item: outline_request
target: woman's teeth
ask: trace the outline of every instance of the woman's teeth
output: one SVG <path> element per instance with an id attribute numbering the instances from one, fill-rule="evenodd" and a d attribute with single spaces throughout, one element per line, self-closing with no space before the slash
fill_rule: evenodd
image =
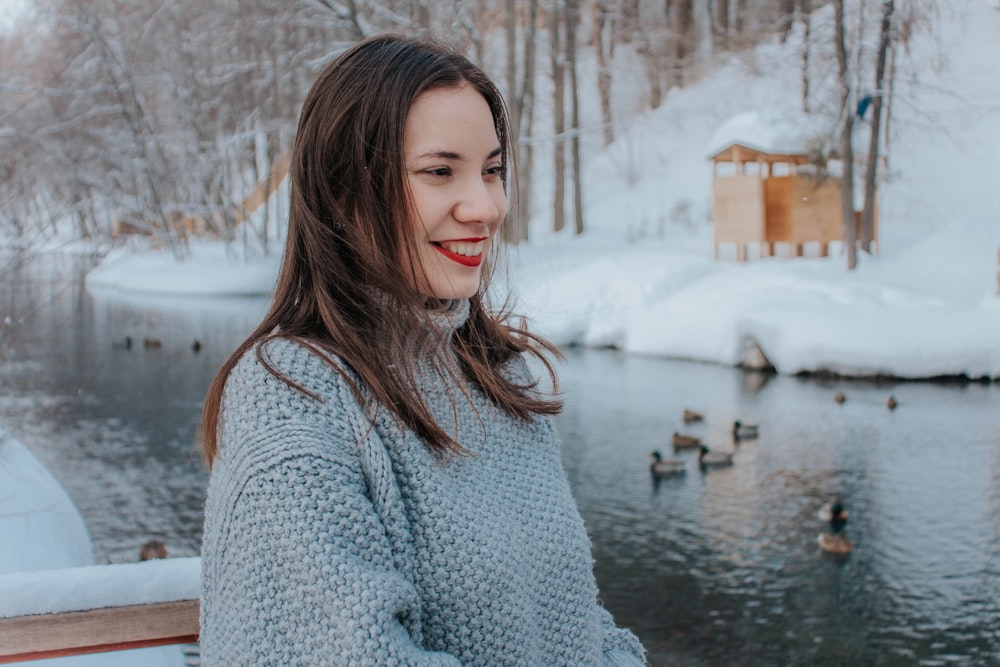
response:
<path id="1" fill-rule="evenodd" d="M 470 257 L 480 255 L 483 250 L 485 242 L 480 240 L 479 242 L 440 242 L 438 245 L 451 252 L 457 254 Z"/>

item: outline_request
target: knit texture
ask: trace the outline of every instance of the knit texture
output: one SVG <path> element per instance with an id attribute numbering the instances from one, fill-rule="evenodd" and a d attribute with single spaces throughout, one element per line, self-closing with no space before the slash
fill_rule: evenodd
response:
<path id="1" fill-rule="evenodd" d="M 616 628 L 609 613 L 599 604 L 589 540 L 561 465 L 558 439 L 550 419 L 519 420 L 495 407 L 473 386 L 444 379 L 426 362 L 419 370 L 421 388 L 435 417 L 473 455 L 439 458 L 383 407 L 372 422 L 341 375 L 309 350 L 287 340 L 267 343 L 264 354 L 277 369 L 321 398 L 319 402 L 272 376 L 251 351 L 240 360 L 228 380 L 223 399 L 219 454 L 210 479 L 202 553 L 201 647 L 203 664 L 209 667 L 319 665 L 637 666 L 645 664 L 643 647 L 629 631 Z M 468 316 L 468 301 L 459 301 L 435 323 L 447 335 Z M 529 373 L 523 359 L 517 357 L 506 370 L 523 380 Z"/>

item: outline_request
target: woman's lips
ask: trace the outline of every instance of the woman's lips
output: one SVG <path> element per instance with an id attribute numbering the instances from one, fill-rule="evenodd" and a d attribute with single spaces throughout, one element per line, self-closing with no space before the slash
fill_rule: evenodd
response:
<path id="1" fill-rule="evenodd" d="M 440 253 L 447 258 L 463 266 L 470 267 L 478 267 L 483 261 L 483 250 L 485 246 L 485 238 L 475 238 L 473 239 L 462 239 L 443 242 L 432 242 L 433 247 Z M 466 253 L 471 252 L 475 252 L 475 254 L 463 254 L 452 250 L 445 246 L 445 244 L 449 245 Z"/>

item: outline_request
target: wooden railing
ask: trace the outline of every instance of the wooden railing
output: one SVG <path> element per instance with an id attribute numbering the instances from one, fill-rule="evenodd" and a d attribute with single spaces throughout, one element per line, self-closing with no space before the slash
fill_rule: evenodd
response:
<path id="1" fill-rule="evenodd" d="M 197 642 L 199 630 L 199 599 L 200 558 L 180 558 L 116 565 L 91 566 L 56 570 L 23 572 L 0 575 L 0 664 L 74 655 Z"/>
<path id="2" fill-rule="evenodd" d="M 16 617 L 0 620 L 0 664 L 82 654 L 133 649 L 172 644 L 194 643 L 198 640 L 199 600 L 178 601 Z"/>

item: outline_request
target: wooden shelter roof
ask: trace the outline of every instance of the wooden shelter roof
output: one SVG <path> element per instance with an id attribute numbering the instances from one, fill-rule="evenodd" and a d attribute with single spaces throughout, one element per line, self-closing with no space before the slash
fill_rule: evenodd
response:
<path id="1" fill-rule="evenodd" d="M 829 134 L 826 120 L 822 117 L 784 108 L 771 108 L 740 113 L 728 119 L 717 128 L 709 143 L 709 158 L 717 162 L 725 160 L 749 161 L 805 163 L 811 161 L 808 156 L 814 154 L 819 146 L 823 145 Z"/>
<path id="2" fill-rule="evenodd" d="M 804 153 L 772 152 L 738 142 L 732 142 L 709 156 L 714 162 L 748 162 L 752 161 L 769 163 L 784 162 L 799 164 L 806 164 L 812 161 L 809 155 Z"/>

